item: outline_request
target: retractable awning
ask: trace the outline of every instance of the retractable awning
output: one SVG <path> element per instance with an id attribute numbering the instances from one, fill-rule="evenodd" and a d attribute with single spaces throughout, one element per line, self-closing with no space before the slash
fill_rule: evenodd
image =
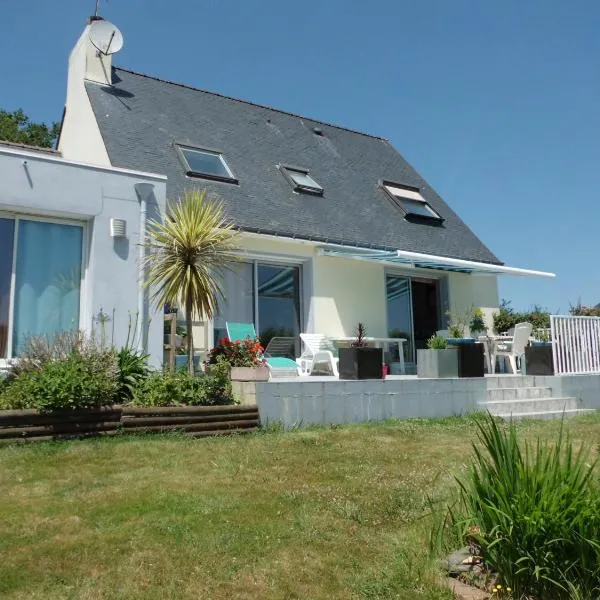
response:
<path id="1" fill-rule="evenodd" d="M 446 257 L 400 250 L 392 251 L 373 250 L 342 246 L 334 246 L 330 245 L 319 248 L 319 255 L 344 258 L 382 263 L 382 264 L 399 265 L 410 268 L 431 269 L 466 273 L 476 275 L 500 275 L 533 276 L 551 278 L 555 277 L 554 273 L 519 268 L 467 260 Z"/>

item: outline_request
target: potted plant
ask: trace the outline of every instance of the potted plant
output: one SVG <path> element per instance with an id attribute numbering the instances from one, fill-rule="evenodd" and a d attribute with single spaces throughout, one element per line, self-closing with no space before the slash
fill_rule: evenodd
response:
<path id="1" fill-rule="evenodd" d="M 471 317 L 469 325 L 472 337 L 476 338 L 483 334 L 487 333 L 487 328 L 485 324 L 483 312 L 481 308 L 477 307 L 472 307 L 471 313 Z"/>
<path id="2" fill-rule="evenodd" d="M 339 348 L 339 378 L 348 380 L 371 379 L 383 379 L 383 349 L 368 347 L 365 338 L 365 328 L 363 324 L 359 322 L 355 339 L 349 348 Z"/>
<path id="3" fill-rule="evenodd" d="M 465 336 L 465 333 L 470 324 L 472 310 L 471 309 L 461 312 L 456 312 L 448 313 L 449 318 L 447 343 L 450 345 L 455 346 L 474 343 L 474 338 Z"/>
<path id="4" fill-rule="evenodd" d="M 263 349 L 259 341 L 248 339 L 234 342 L 226 338 L 222 338 L 216 347 L 211 350 L 208 360 L 208 366 L 216 363 L 220 356 L 230 365 L 230 377 L 232 381 L 267 381 L 269 378 L 269 370 L 263 355 Z"/>
<path id="5" fill-rule="evenodd" d="M 475 343 L 476 340 L 472 337 L 464 337 L 467 329 L 476 329 L 482 326 L 485 331 L 485 325 L 483 321 L 483 314 L 480 309 L 476 309 L 472 307 L 465 311 L 451 314 L 451 320 L 448 329 L 449 335 L 447 342 L 450 346 L 455 346 L 458 353 L 458 377 L 484 377 L 484 347 L 482 343 Z"/>
<path id="6" fill-rule="evenodd" d="M 421 349 L 417 350 L 417 375 L 421 378 L 445 378 L 458 377 L 458 353 L 456 349 L 447 347 L 447 341 L 444 337 L 435 335 L 430 338 L 427 342 L 427 349 Z"/>

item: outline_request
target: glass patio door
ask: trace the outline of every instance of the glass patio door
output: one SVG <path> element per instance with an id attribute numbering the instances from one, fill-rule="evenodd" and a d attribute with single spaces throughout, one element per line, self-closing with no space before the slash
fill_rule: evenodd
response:
<path id="1" fill-rule="evenodd" d="M 296 347 L 296 356 L 299 356 L 300 312 L 300 292 L 299 279 L 300 269 L 296 266 L 286 266 L 270 264 L 257 263 L 258 331 L 261 343 L 265 348 L 273 337 L 289 337 L 294 338 Z"/>
<path id="2" fill-rule="evenodd" d="M 253 261 L 238 264 L 234 270 L 225 274 L 222 283 L 225 299 L 220 303 L 219 313 L 214 320 L 214 345 L 218 344 L 219 340 L 227 336 L 226 322 L 252 323 L 264 348 L 273 337 L 285 337 L 294 338 L 295 348 L 295 356 L 299 355 L 299 334 L 301 329 L 300 278 L 300 266 L 282 265 Z"/>
<path id="3" fill-rule="evenodd" d="M 389 337 L 399 337 L 408 340 L 403 344 L 404 358 L 405 362 L 414 365 L 415 361 L 414 352 L 413 320 L 412 309 L 412 303 L 411 282 L 410 278 L 398 275 L 388 274 L 386 277 L 386 290 L 388 334 Z M 391 357 L 393 362 L 394 357 Z"/>

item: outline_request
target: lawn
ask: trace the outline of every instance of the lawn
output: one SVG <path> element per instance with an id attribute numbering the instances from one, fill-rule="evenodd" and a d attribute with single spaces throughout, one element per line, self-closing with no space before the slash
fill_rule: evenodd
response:
<path id="1" fill-rule="evenodd" d="M 436 572 L 427 556 L 429 496 L 437 500 L 447 498 L 454 479 L 468 461 L 475 428 L 469 418 L 436 422 L 402 422 L 289 432 L 267 432 L 246 437 L 194 440 L 180 436 L 138 437 L 0 447 L 0 598 L 7 599 L 222 599 L 451 599 L 451 593 L 436 585 Z M 573 438 L 597 445 L 600 438 L 600 417 L 596 415 L 571 421 L 566 425 Z M 559 423 L 519 424 L 523 437 L 556 437 Z"/>

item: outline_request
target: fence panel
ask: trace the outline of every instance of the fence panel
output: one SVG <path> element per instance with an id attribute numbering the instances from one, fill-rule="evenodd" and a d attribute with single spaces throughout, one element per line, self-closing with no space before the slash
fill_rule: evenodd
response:
<path id="1" fill-rule="evenodd" d="M 551 336 L 553 352 L 555 374 L 583 374 L 600 373 L 600 317 L 580 317 L 551 315 Z"/>

